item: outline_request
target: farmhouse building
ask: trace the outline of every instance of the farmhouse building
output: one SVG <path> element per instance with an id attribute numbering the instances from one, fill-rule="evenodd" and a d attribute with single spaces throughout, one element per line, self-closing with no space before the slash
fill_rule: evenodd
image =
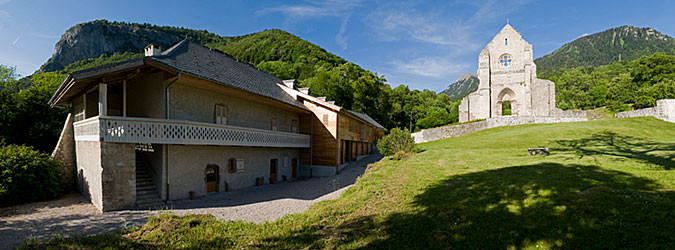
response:
<path id="1" fill-rule="evenodd" d="M 184 39 L 163 52 L 160 45 L 150 44 L 145 49 L 145 57 L 69 74 L 49 101 L 52 106 L 71 105 L 72 109 L 54 153 L 68 166 L 72 166 L 79 190 L 102 212 L 137 205 L 147 205 L 257 185 L 289 180 L 303 176 L 308 177 L 335 174 L 341 165 L 373 151 L 375 142 L 384 134 L 384 128 L 367 115 L 343 109 L 327 101 L 309 95 L 308 91 L 299 90 L 292 84 L 222 53 Z"/>
<path id="2" fill-rule="evenodd" d="M 479 67 L 477 71 L 479 82 L 479 86 L 477 90 L 462 99 L 459 108 L 459 121 L 464 122 L 479 119 L 502 116 L 547 117 L 566 115 L 564 111 L 555 107 L 555 84 L 551 81 L 537 78 L 535 65 L 533 59 L 533 52 L 532 45 L 523 39 L 520 33 L 514 29 L 511 25 L 507 24 L 485 47 L 479 54 Z"/>

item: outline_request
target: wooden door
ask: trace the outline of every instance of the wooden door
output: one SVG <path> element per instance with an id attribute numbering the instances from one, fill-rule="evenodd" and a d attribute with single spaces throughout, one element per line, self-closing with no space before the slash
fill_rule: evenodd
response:
<path id="1" fill-rule="evenodd" d="M 297 176 L 297 159 L 292 159 L 292 178 L 296 178 Z"/>
<path id="2" fill-rule="evenodd" d="M 206 171 L 207 193 L 217 192 L 218 190 L 218 167 L 216 166 L 207 166 Z"/>
<path id="3" fill-rule="evenodd" d="M 277 172 L 278 159 L 271 159 L 270 162 L 270 175 L 269 180 L 270 184 L 274 184 L 276 180 Z"/>

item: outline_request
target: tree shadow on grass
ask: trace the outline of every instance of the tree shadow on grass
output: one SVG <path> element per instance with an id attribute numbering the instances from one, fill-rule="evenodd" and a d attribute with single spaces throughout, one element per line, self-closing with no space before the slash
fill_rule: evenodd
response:
<path id="1" fill-rule="evenodd" d="M 392 214 L 382 218 L 366 216 L 346 221 L 336 226 L 328 225 L 315 225 L 306 227 L 287 236 L 266 239 L 265 246 L 286 248 L 303 246 L 325 247 L 329 244 L 341 245 L 355 242 L 367 248 L 395 248 L 400 249 L 441 248 L 492 249 L 533 248 L 539 246 L 545 248 L 640 248 L 667 249 L 675 244 L 675 192 L 663 190 L 659 185 L 648 179 L 633 176 L 629 174 L 588 165 L 563 165 L 555 163 L 543 163 L 534 165 L 518 166 L 452 176 L 428 188 L 416 197 L 410 212 Z"/>
<path id="2" fill-rule="evenodd" d="M 635 159 L 643 162 L 657 165 L 667 170 L 675 168 L 675 143 L 668 143 L 656 142 L 634 137 L 622 135 L 608 131 L 594 134 L 589 137 L 572 140 L 560 140 L 554 141 L 562 147 L 553 150 L 573 153 L 580 157 L 599 155 L 603 155 Z"/>

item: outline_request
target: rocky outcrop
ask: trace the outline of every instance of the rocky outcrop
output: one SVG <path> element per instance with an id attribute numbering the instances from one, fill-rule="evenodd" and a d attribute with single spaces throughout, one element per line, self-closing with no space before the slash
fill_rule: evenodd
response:
<path id="1" fill-rule="evenodd" d="M 130 25 L 99 20 L 91 22 L 79 24 L 71 28 L 65 32 L 55 46 L 55 50 L 52 56 L 40 69 L 41 72 L 61 70 L 66 66 L 76 61 L 89 58 L 95 58 L 105 54 L 124 53 L 122 52 L 133 51 L 142 52 L 142 49 L 151 42 L 167 47 L 180 41 L 182 37 L 157 29 L 149 29 L 139 25 Z"/>
<path id="2" fill-rule="evenodd" d="M 450 85 L 444 90 L 439 93 L 448 95 L 452 101 L 456 101 L 461 99 L 468 94 L 477 90 L 479 84 L 479 80 L 476 74 L 466 73 L 460 76 L 455 82 Z"/>

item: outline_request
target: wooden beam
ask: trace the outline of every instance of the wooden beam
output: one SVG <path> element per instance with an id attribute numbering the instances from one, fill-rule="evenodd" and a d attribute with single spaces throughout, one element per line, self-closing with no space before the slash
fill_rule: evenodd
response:
<path id="1" fill-rule="evenodd" d="M 123 117 L 126 117 L 127 115 L 127 79 L 123 80 L 122 87 L 123 91 L 122 89 L 123 94 L 122 99 L 123 113 Z"/>

